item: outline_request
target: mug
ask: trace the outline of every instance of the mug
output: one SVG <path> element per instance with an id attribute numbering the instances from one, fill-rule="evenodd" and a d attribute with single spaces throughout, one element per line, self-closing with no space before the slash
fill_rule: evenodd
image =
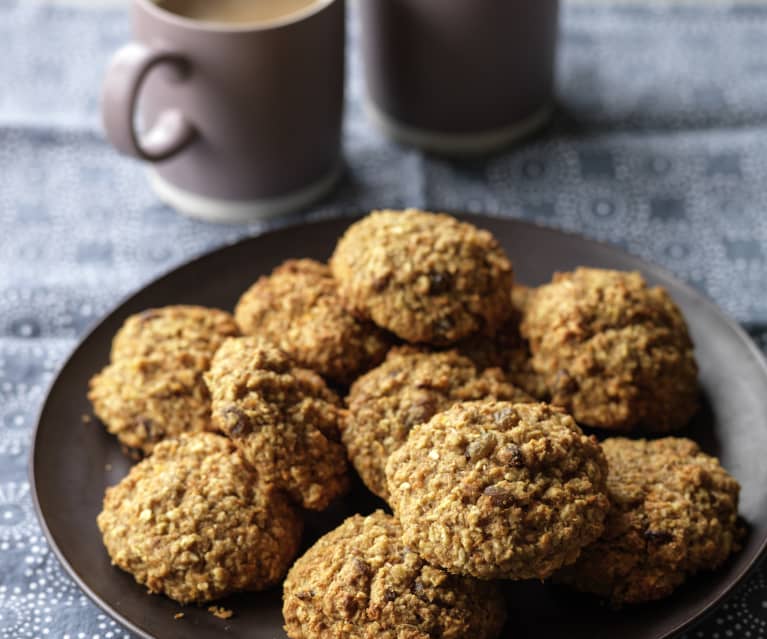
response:
<path id="1" fill-rule="evenodd" d="M 132 0 L 131 11 L 134 42 L 117 51 L 108 69 L 102 93 L 102 115 L 107 137 L 120 152 L 151 162 L 150 180 L 160 199 L 188 215 L 216 221 L 239 222 L 300 209 L 328 192 L 341 173 L 341 132 L 344 90 L 345 0 L 320 0 L 303 11 L 269 22 L 240 25 L 199 21 L 173 14 L 150 0 Z M 137 131 L 135 123 L 139 101 L 143 118 L 150 126 L 145 132 Z"/>
<path id="2" fill-rule="evenodd" d="M 395 140 L 440 153 L 453 154 L 481 153 L 503 146 L 529 134 L 547 122 L 553 111 L 553 89 L 559 6 L 558 0 L 363 0 L 360 4 L 362 43 L 367 90 L 367 108 L 372 119 Z"/>

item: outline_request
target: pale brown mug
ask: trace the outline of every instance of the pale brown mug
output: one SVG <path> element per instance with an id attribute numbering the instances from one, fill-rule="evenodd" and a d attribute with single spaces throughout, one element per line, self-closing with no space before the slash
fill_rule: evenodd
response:
<path id="1" fill-rule="evenodd" d="M 559 6 L 558 0 L 363 0 L 359 3 L 361 20 L 361 38 L 365 67 L 368 112 L 379 126 L 396 140 L 432 151 L 449 154 L 466 154 L 487 152 L 524 137 L 546 123 L 553 111 L 554 78 Z"/>
<path id="2" fill-rule="evenodd" d="M 132 0 L 131 11 L 134 41 L 117 52 L 107 72 L 102 95 L 102 116 L 108 139 L 120 151 L 151 163 L 150 181 L 160 198 L 179 210 L 193 216 L 216 221 L 246 221 L 299 209 L 322 196 L 334 185 L 341 171 L 341 135 L 344 87 L 345 0 L 319 0 L 305 10 L 274 21 L 249 25 L 204 22 L 175 15 L 150 0 Z M 148 130 L 139 133 L 135 123 L 140 101 L 142 118 L 149 124 Z"/>

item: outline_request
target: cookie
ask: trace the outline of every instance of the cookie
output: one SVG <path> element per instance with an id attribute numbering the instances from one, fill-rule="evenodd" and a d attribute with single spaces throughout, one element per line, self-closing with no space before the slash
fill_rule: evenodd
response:
<path id="1" fill-rule="evenodd" d="M 304 259 L 286 261 L 268 276 L 261 278 L 242 295 L 235 310 L 235 318 L 243 333 L 268 339 L 288 354 L 298 365 L 315 371 L 330 381 L 343 385 L 349 384 L 360 374 L 381 362 L 389 346 L 389 341 L 384 333 L 372 323 L 358 320 L 344 309 L 338 295 L 336 282 L 327 266 L 313 260 Z"/>
<path id="2" fill-rule="evenodd" d="M 340 442 L 339 422 L 343 416 L 339 399 L 315 372 L 295 366 L 286 354 L 265 340 L 252 337 L 227 339 L 216 354 L 206 380 L 212 395 L 213 423 L 233 440 L 264 481 L 284 490 L 298 503 L 308 509 L 321 510 L 349 488 L 345 450 Z"/>
<path id="3" fill-rule="evenodd" d="M 261 590 L 279 583 L 299 549 L 302 521 L 285 497 L 265 487 L 250 469 L 232 443 L 222 436 L 210 433 L 200 433 L 166 441 L 157 445 L 152 455 L 133 467 L 127 476 L 116 486 L 107 489 L 98 525 L 113 564 L 130 573 L 153 593 L 161 593 L 183 604 L 208 602 L 238 590 Z"/>
<path id="4" fill-rule="evenodd" d="M 446 345 L 477 332 L 493 334 L 511 314 L 511 303 L 508 293 L 512 284 L 512 265 L 495 239 L 490 233 L 446 215 L 409 209 L 405 211 L 377 211 L 351 226 L 337 244 L 330 265 L 339 286 L 339 293 L 348 309 L 357 316 L 369 319 L 407 341 Z"/>
<path id="5" fill-rule="evenodd" d="M 225 338 L 239 334 L 234 318 L 224 311 L 196 306 L 177 305 L 147 310 L 129 317 L 112 340 L 111 364 L 90 380 L 88 396 L 96 414 L 110 433 L 115 434 L 130 454 L 150 454 L 157 443 L 168 437 L 174 437 L 183 433 L 215 430 L 211 423 L 209 393 L 202 376 L 209 366 L 211 358 Z"/>
<path id="6" fill-rule="evenodd" d="M 426 639 L 439 637 L 455 639 L 492 639 L 499 636 L 505 617 L 505 605 L 496 587 L 492 584 L 450 574 L 425 562 L 402 542 L 402 532 L 397 519 L 378 511 L 367 517 L 355 515 L 316 542 L 292 567 L 284 584 L 283 611 L 286 632 L 291 639 Z"/>
<path id="7" fill-rule="evenodd" d="M 183 351 L 187 352 L 194 351 L 210 358 L 226 338 L 239 335 L 239 331 L 232 315 L 222 310 L 189 305 L 175 305 L 150 309 L 129 317 L 113 339 L 111 354 L 112 361 L 125 358 L 139 357 Z"/>
<path id="8" fill-rule="evenodd" d="M 738 539 L 737 520 L 739 485 L 721 466 L 718 460 L 701 452 L 697 444 L 688 439 L 669 437 L 652 441 L 611 438 L 602 443 L 609 467 L 607 486 L 611 504 L 605 524 L 605 531 L 597 541 L 583 550 L 577 562 L 557 573 L 555 580 L 608 599 L 615 605 L 644 602 L 666 597 L 690 575 L 720 567 L 736 548 Z"/>
<path id="9" fill-rule="evenodd" d="M 209 393 L 203 378 L 203 368 L 199 355 L 194 353 L 178 352 L 146 356 L 124 357 L 109 365 L 90 380 L 88 398 L 91 402 L 95 413 L 109 431 L 132 453 L 150 454 L 158 443 L 169 437 L 175 437 L 184 433 L 216 430 L 211 422 Z"/>
<path id="10" fill-rule="evenodd" d="M 534 290 L 522 285 L 514 284 L 511 294 L 513 312 L 510 318 L 499 328 L 494 336 L 475 334 L 457 342 L 454 346 L 461 354 L 471 359 L 478 368 L 483 369 L 493 367 L 499 367 L 505 372 L 510 381 L 536 399 L 548 402 L 549 394 L 543 377 L 532 366 L 529 344 L 521 335 L 519 326 L 527 304 Z"/>
<path id="11" fill-rule="evenodd" d="M 432 416 L 459 401 L 493 398 L 514 401 L 533 401 L 526 393 L 511 384 L 497 367 L 479 372 L 470 360 L 454 351 L 434 353 L 416 350 L 410 346 L 392 349 L 383 364 L 360 378 L 352 386 L 347 400 L 348 414 L 343 426 L 342 437 L 350 459 L 367 487 L 373 492 L 384 499 L 388 498 L 384 468 L 389 455 L 405 442 L 410 431 L 417 424 L 429 421 Z"/>
<path id="12" fill-rule="evenodd" d="M 542 579 L 576 560 L 582 548 L 600 537 L 609 503 L 606 494 L 607 462 L 596 439 L 584 435 L 570 416 L 546 404 L 515 404 L 499 401 L 461 402 L 412 429 L 406 443 L 391 455 L 385 468 L 391 504 L 402 524 L 404 544 L 419 553 L 426 561 L 449 571 L 485 579 Z"/>
<path id="13" fill-rule="evenodd" d="M 573 272 L 556 274 L 552 283 L 538 288 L 529 303 L 521 326 L 522 333 L 529 341 L 532 352 L 532 366 L 544 379 L 553 403 L 565 407 L 581 423 L 600 428 L 622 431 L 637 429 L 653 432 L 668 432 L 685 426 L 697 409 L 698 396 L 697 369 L 692 343 L 682 313 L 665 290 L 659 287 L 649 287 L 640 274 L 580 267 Z"/>

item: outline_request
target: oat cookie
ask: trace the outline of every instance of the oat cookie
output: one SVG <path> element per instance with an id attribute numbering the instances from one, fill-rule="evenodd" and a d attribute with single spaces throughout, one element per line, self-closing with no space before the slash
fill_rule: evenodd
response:
<path id="1" fill-rule="evenodd" d="M 108 429 L 132 453 L 150 454 L 158 441 L 184 433 L 212 430 L 209 394 L 202 376 L 210 364 L 210 359 L 223 340 L 238 333 L 234 318 L 224 311 L 196 306 L 177 305 L 148 310 L 128 318 L 113 339 L 110 364 L 90 380 L 89 398 L 96 414 Z"/>
<path id="2" fill-rule="evenodd" d="M 701 452 L 697 444 L 687 439 L 669 437 L 653 441 L 610 438 L 604 442 L 603 448 L 609 464 L 608 489 L 611 505 L 603 534 L 596 542 L 584 549 L 576 563 L 555 574 L 556 580 L 608 599 L 615 605 L 653 600 L 667 596 L 689 576 L 703 570 L 713 570 L 722 565 L 737 545 L 737 513 L 739 485 L 720 465 L 717 459 Z"/>
<path id="3" fill-rule="evenodd" d="M 470 360 L 454 351 L 434 353 L 416 350 L 410 346 L 392 349 L 383 364 L 357 380 L 351 388 L 347 401 L 349 412 L 343 426 L 342 437 L 350 459 L 368 488 L 382 498 L 388 498 L 384 468 L 389 455 L 403 444 L 413 426 L 427 421 L 438 412 L 450 407 L 454 402 L 490 398 L 521 402 L 534 401 L 526 393 L 510 383 L 499 369 L 495 368 L 479 372 Z"/>
<path id="4" fill-rule="evenodd" d="M 95 413 L 109 431 L 128 449 L 149 455 L 156 445 L 164 439 L 185 433 L 215 430 L 211 422 L 209 393 L 204 381 L 198 354 L 179 352 L 154 355 L 121 358 L 106 367 L 91 379 L 88 396 Z"/>
<path id="5" fill-rule="evenodd" d="M 227 340 L 218 351 L 206 379 L 212 395 L 213 422 L 233 440 L 264 481 L 287 491 L 294 500 L 305 508 L 321 510 L 348 488 L 347 462 L 344 448 L 340 442 L 339 421 L 344 417 L 338 397 L 327 387 L 321 377 L 312 371 L 295 366 L 284 352 L 261 338 L 246 337 Z"/>
<path id="6" fill-rule="evenodd" d="M 239 590 L 261 590 L 278 583 L 298 551 L 302 527 L 300 516 L 281 494 L 272 491 L 260 482 L 231 442 L 222 436 L 210 433 L 197 433 L 157 444 L 153 454 L 135 466 L 119 484 L 107 489 L 98 523 L 107 550 L 114 564 L 130 573 L 153 593 L 162 593 L 181 603 L 203 603 Z"/>
<path id="7" fill-rule="evenodd" d="M 340 384 L 349 384 L 360 374 L 381 362 L 389 346 L 389 341 L 383 332 L 372 323 L 359 321 L 343 308 L 337 290 L 337 285 L 328 267 L 313 260 L 288 260 L 273 271 L 270 276 L 260 278 L 240 299 L 235 311 L 235 317 L 243 333 L 268 339 L 288 354 L 298 365 L 315 371 L 327 379 Z"/>
<path id="8" fill-rule="evenodd" d="M 391 506 L 402 522 L 404 543 L 427 561 L 455 573 L 482 578 L 543 579 L 562 566 L 575 562 L 582 548 L 600 536 L 608 506 L 606 491 L 607 463 L 596 439 L 584 435 L 570 416 L 546 404 L 515 404 L 499 401 L 460 402 L 412 430 L 406 443 L 390 456 L 386 471 Z"/>
<path id="9" fill-rule="evenodd" d="M 505 372 L 510 381 L 538 400 L 548 401 L 549 394 L 544 377 L 534 370 L 531 360 L 531 354 L 528 342 L 521 335 L 519 326 L 529 299 L 535 289 L 515 283 L 511 293 L 513 311 L 511 317 L 499 328 L 494 336 L 475 334 L 457 342 L 454 346 L 459 352 L 472 360 L 478 368 L 500 367 Z"/>
<path id="10" fill-rule="evenodd" d="M 402 531 L 397 520 L 379 510 L 367 517 L 355 515 L 316 542 L 292 567 L 284 584 L 283 611 L 286 632 L 291 639 L 427 639 L 439 637 L 454 639 L 492 639 L 499 636 L 505 618 L 505 604 L 494 584 L 453 575 L 429 565 L 401 542 Z"/>
<path id="11" fill-rule="evenodd" d="M 140 357 L 178 351 L 197 352 L 210 358 L 226 338 L 239 335 L 239 331 L 232 315 L 222 310 L 189 305 L 176 305 L 159 308 L 149 309 L 128 318 L 113 339 L 111 355 L 112 361 L 123 358 Z"/>
<path id="12" fill-rule="evenodd" d="M 552 403 L 565 407 L 580 422 L 597 427 L 616 430 L 642 429 L 647 431 L 664 432 L 683 427 L 697 410 L 697 369 L 692 345 L 682 313 L 664 289 L 648 286 L 640 274 L 580 267 L 573 272 L 556 274 L 551 284 L 538 288 L 529 303 L 520 329 L 532 348 L 532 365 L 543 377 L 550 392 Z"/>
<path id="13" fill-rule="evenodd" d="M 347 307 L 359 317 L 368 318 L 407 341 L 447 345 L 476 332 L 484 332 L 492 335 L 511 313 L 511 303 L 508 293 L 512 284 L 512 265 L 491 233 L 448 216 L 410 209 L 405 211 L 378 211 L 352 225 L 338 243 L 330 264 L 339 285 L 339 292 Z"/>

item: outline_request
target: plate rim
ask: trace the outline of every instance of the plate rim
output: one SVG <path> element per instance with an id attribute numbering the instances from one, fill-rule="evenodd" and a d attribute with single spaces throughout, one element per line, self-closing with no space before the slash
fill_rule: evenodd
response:
<path id="1" fill-rule="evenodd" d="M 148 288 L 157 285 L 180 270 L 244 244 L 277 234 L 288 233 L 297 227 L 309 227 L 341 222 L 353 223 L 367 214 L 337 215 L 309 220 L 295 220 L 279 226 L 262 230 L 198 253 L 166 269 L 125 294 L 89 325 L 65 357 L 45 389 L 44 397 L 35 414 L 27 466 L 27 472 L 35 515 L 49 547 L 65 572 L 97 607 L 142 639 L 156 639 L 97 595 L 73 565 L 68 561 L 59 547 L 49 527 L 39 500 L 36 477 L 37 473 L 35 459 L 42 419 L 53 390 L 62 378 L 62 374 L 86 343 L 104 322 Z M 635 263 L 633 267 L 667 280 L 714 312 L 745 345 L 767 377 L 767 358 L 740 323 L 732 317 L 704 292 L 697 289 L 668 269 L 616 245 L 571 231 L 499 213 L 445 211 L 450 215 L 482 228 L 482 222 L 489 219 L 529 227 L 568 239 L 590 244 L 608 253 L 619 254 L 624 260 L 627 256 Z M 735 576 L 727 586 L 696 615 L 677 624 L 659 639 L 669 639 L 699 624 L 714 612 L 717 607 L 763 563 L 767 554 L 767 535 L 765 535 L 753 560 Z"/>

